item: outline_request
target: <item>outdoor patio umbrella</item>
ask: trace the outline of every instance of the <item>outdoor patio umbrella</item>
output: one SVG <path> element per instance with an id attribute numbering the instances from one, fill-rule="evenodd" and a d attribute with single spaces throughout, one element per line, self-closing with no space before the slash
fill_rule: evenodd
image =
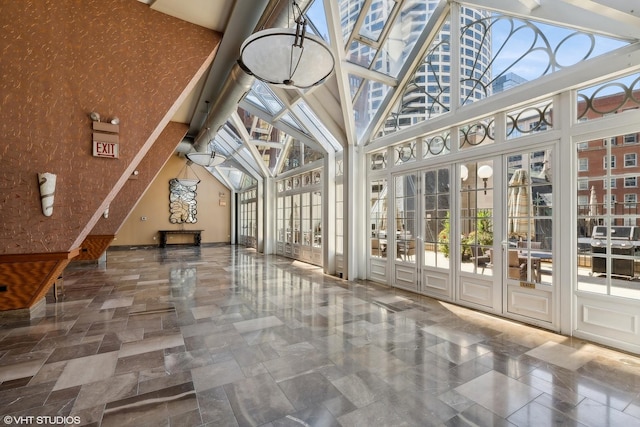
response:
<path id="1" fill-rule="evenodd" d="M 597 215 L 597 200 L 596 191 L 594 186 L 592 186 L 590 190 L 589 206 L 589 210 L 588 214 L 591 219 Z"/>
<path id="2" fill-rule="evenodd" d="M 590 190 L 589 204 L 589 208 L 588 215 L 589 217 L 587 225 L 588 225 L 588 232 L 590 236 L 593 229 L 597 223 L 597 198 L 596 191 L 593 185 Z"/>
<path id="3" fill-rule="evenodd" d="M 528 239 L 534 239 L 533 219 L 530 213 L 532 204 L 529 188 L 529 178 L 526 170 L 522 169 L 518 169 L 514 173 L 509 182 L 508 195 L 508 210 L 507 214 L 508 222 L 508 233 L 509 237 L 516 237 Z"/>

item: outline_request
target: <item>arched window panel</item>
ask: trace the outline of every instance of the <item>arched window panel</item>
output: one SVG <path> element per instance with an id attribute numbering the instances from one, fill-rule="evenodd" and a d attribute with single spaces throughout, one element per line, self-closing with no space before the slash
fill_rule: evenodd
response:
<path id="1" fill-rule="evenodd" d="M 506 121 L 506 135 L 507 139 L 512 139 L 536 133 L 548 131 L 553 129 L 553 101 L 549 99 L 519 109 L 507 112 Z"/>
<path id="2" fill-rule="evenodd" d="M 417 141 L 413 140 L 394 146 L 394 165 L 400 165 L 406 163 L 415 161 L 417 157 L 417 147 L 416 142 Z"/>
<path id="3" fill-rule="evenodd" d="M 431 135 L 423 139 L 423 158 L 430 158 L 450 153 L 451 149 L 450 133 L 448 130 L 437 134 Z"/>
<path id="4" fill-rule="evenodd" d="M 618 114 L 630 110 L 634 110 L 640 108 L 640 73 L 629 75 L 604 82 L 597 85 L 591 86 L 578 90 L 577 97 L 576 113 L 577 121 L 592 121 L 613 114 Z"/>
<path id="5" fill-rule="evenodd" d="M 383 170 L 387 168 L 388 164 L 387 158 L 389 153 L 385 150 L 384 150 L 373 153 L 371 153 L 369 157 L 369 169 L 373 171 L 378 170 Z"/>
<path id="6" fill-rule="evenodd" d="M 495 141 L 495 126 L 494 117 L 493 116 L 482 119 L 463 125 L 458 128 L 459 136 L 459 148 L 462 150 L 482 145 L 493 144 Z"/>
<path id="7" fill-rule="evenodd" d="M 451 108 L 450 86 L 451 82 L 451 64 L 449 26 L 447 22 L 442 28 L 431 44 L 423 61 L 410 78 L 387 118 L 378 131 L 376 137 L 383 136 L 414 125 L 449 112 Z"/>
<path id="8" fill-rule="evenodd" d="M 538 78 L 572 66 L 589 59 L 627 45 L 627 41 L 619 40 L 528 20 L 494 13 L 483 10 L 463 8 L 461 15 L 460 67 L 461 79 L 461 105 L 469 104 Z"/>

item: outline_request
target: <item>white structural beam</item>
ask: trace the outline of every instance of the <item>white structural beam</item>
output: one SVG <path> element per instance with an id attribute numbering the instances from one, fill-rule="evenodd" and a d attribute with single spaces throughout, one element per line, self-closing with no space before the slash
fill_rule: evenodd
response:
<path id="1" fill-rule="evenodd" d="M 262 157 L 255 146 L 250 143 L 251 138 L 246 129 L 244 124 L 242 120 L 236 111 L 229 117 L 232 123 L 236 129 L 239 135 L 243 142 L 243 144 L 249 151 L 252 155 L 263 177 L 267 177 L 271 175 L 271 173 L 262 160 Z"/>
<path id="2" fill-rule="evenodd" d="M 640 19 L 637 15 L 637 10 L 633 13 L 626 13 L 616 8 L 607 6 L 605 1 L 579 0 L 540 0 L 540 6 L 535 8 L 531 9 L 528 1 L 480 0 L 470 0 L 459 2 L 465 6 L 492 10 L 507 14 L 544 22 L 555 25 L 632 41 L 640 40 Z"/>
<path id="3" fill-rule="evenodd" d="M 531 11 L 541 6 L 541 0 L 516 0 Z"/>
<path id="4" fill-rule="evenodd" d="M 355 121 L 353 113 L 353 106 L 350 95 L 350 87 L 348 79 L 348 73 L 342 68 L 346 62 L 346 54 L 343 45 L 343 40 L 341 30 L 341 21 L 338 1 L 330 0 L 324 0 L 324 7 L 331 44 L 332 52 L 334 53 L 336 62 L 335 67 L 335 72 L 338 88 L 347 146 L 357 144 L 357 135 Z"/>

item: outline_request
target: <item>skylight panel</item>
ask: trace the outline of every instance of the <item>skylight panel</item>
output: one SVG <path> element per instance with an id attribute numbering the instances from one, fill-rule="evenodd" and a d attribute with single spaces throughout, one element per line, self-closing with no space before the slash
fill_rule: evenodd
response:
<path id="1" fill-rule="evenodd" d="M 293 117 L 289 112 L 285 114 L 281 117 L 282 121 L 292 127 L 302 132 L 307 135 L 309 135 L 309 131 L 304 128 L 304 126 L 297 121 L 295 117 Z"/>
<path id="2" fill-rule="evenodd" d="M 391 14 L 396 3 L 394 0 L 376 0 L 378 1 L 371 2 L 363 23 L 358 31 L 360 35 L 374 41 L 378 41 L 386 24 L 390 21 Z"/>
<path id="3" fill-rule="evenodd" d="M 330 42 L 329 37 L 329 32 L 326 18 L 323 4 L 323 0 L 314 0 L 307 10 L 305 14 L 308 20 L 309 27 L 307 28 L 314 34 L 322 38 L 328 43 Z"/>
<path id="4" fill-rule="evenodd" d="M 307 104 L 303 101 L 300 101 L 297 106 L 299 112 L 308 118 L 308 119 L 315 128 L 316 132 L 311 132 L 314 137 L 321 138 L 333 148 L 335 152 L 342 151 L 342 146 L 336 139 L 329 131 L 323 123 L 319 120 L 315 114 Z"/>
<path id="5" fill-rule="evenodd" d="M 244 99 L 250 102 L 257 107 L 270 114 L 273 115 L 281 111 L 284 107 L 283 103 L 278 99 L 268 86 L 268 85 L 256 79 L 253 84 L 251 89 L 247 94 Z"/>
<path id="6" fill-rule="evenodd" d="M 340 15 L 342 32 L 344 44 L 346 45 L 350 39 L 353 29 L 354 31 L 355 24 L 361 11 L 364 0 L 344 0 L 340 2 Z"/>

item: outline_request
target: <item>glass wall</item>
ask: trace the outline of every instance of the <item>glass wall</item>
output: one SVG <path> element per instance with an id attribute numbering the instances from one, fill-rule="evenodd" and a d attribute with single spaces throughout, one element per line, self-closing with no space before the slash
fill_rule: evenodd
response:
<path id="1" fill-rule="evenodd" d="M 590 293 L 636 299 L 640 299 L 640 217 L 638 202 L 640 168 L 638 157 L 640 153 L 639 131 L 615 133 L 597 139 L 576 141 L 575 150 L 576 172 L 575 176 L 577 224 L 576 229 L 578 290 Z M 636 73 L 579 90 L 577 95 L 576 114 L 579 123 L 616 118 L 622 125 L 626 117 L 625 112 L 636 110 L 640 107 L 640 74 Z"/>
<path id="2" fill-rule="evenodd" d="M 577 254 L 578 290 L 593 293 L 636 299 L 640 299 L 640 213 L 638 207 L 638 178 L 640 171 L 638 164 L 638 133 L 614 135 L 600 139 L 582 142 L 576 145 L 577 175 Z"/>
<path id="3" fill-rule="evenodd" d="M 239 194 L 239 212 L 238 219 L 239 225 L 238 242 L 244 246 L 256 248 L 257 246 L 257 191 L 255 188 L 243 192 Z"/>
<path id="4" fill-rule="evenodd" d="M 370 239 L 370 255 L 374 257 L 386 257 L 387 253 L 387 229 L 388 225 L 387 216 L 387 179 L 377 179 L 370 182 L 370 220 L 369 220 L 371 232 Z"/>
<path id="5" fill-rule="evenodd" d="M 321 170 L 315 170 L 290 177 L 278 182 L 276 186 L 278 192 L 276 214 L 276 223 L 277 233 L 276 252 L 282 255 L 318 265 L 322 265 L 322 195 Z"/>
<path id="6" fill-rule="evenodd" d="M 450 172 L 448 168 L 441 169 L 424 172 L 424 213 L 423 218 L 424 224 L 424 265 L 430 267 L 435 267 L 448 269 L 450 266 L 449 250 L 450 232 Z"/>
<path id="7" fill-rule="evenodd" d="M 458 247 L 461 271 L 492 276 L 494 270 L 488 267 L 493 261 L 493 202 L 494 198 L 493 175 L 493 161 L 482 161 L 480 162 L 469 162 L 461 165 L 460 214 L 460 231 L 461 239 Z"/>

